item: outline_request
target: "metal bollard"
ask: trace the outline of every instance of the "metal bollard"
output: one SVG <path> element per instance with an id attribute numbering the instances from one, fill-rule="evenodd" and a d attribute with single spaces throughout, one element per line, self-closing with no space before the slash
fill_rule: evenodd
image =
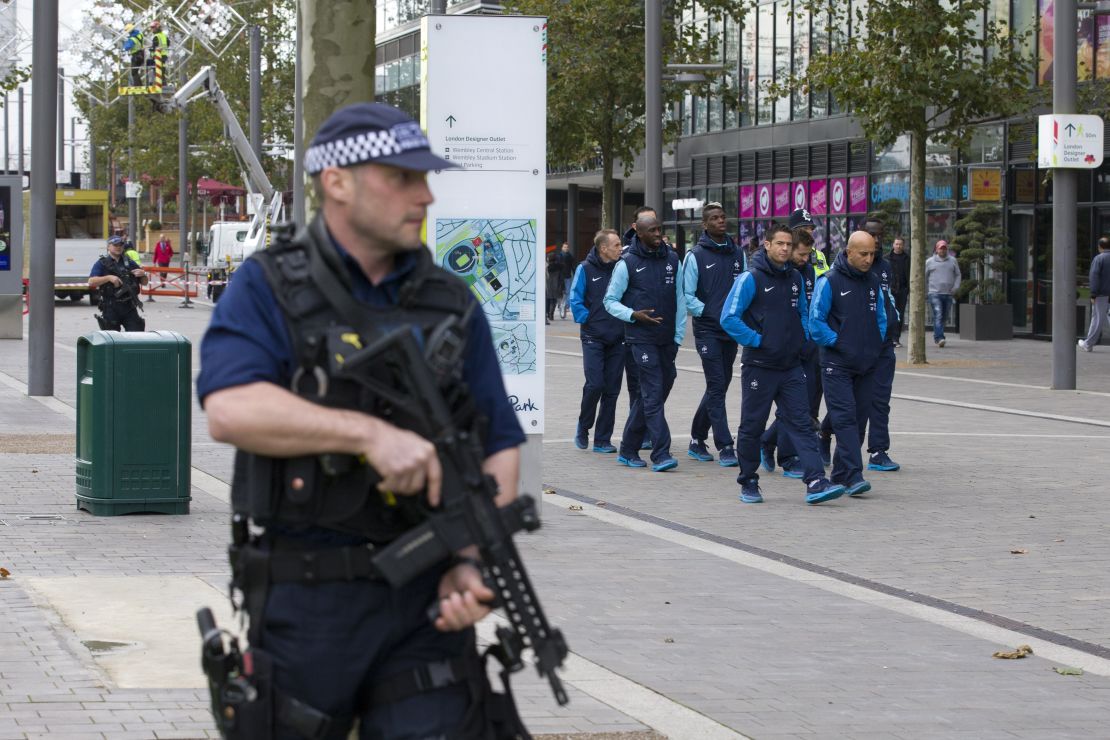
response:
<path id="1" fill-rule="evenodd" d="M 184 269 L 183 275 L 184 279 L 184 301 L 177 307 L 182 308 L 191 309 L 195 307 L 193 306 L 188 292 L 189 288 L 189 278 L 190 274 L 189 269 L 189 256 L 187 252 L 182 255 L 182 265 Z"/>

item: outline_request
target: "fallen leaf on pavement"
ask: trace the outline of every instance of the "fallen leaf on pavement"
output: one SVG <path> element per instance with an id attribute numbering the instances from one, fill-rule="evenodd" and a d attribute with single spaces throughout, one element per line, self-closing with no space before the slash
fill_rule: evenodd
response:
<path id="1" fill-rule="evenodd" d="M 6 568 L 0 567 L 0 578 L 6 578 L 10 576 L 10 572 Z"/>
<path id="2" fill-rule="evenodd" d="M 542 492 L 547 495 L 551 495 L 556 493 L 555 489 L 551 488 L 544 488 Z"/>
<path id="3" fill-rule="evenodd" d="M 597 501 L 595 505 L 601 507 L 602 507 L 606 506 L 606 502 L 604 501 Z"/>
<path id="4" fill-rule="evenodd" d="M 34 474 L 36 474 L 39 472 L 38 469 L 33 469 L 30 471 Z"/>
<path id="5" fill-rule="evenodd" d="M 1080 668 L 1067 666 L 1054 666 L 1053 670 L 1061 675 L 1074 675 L 1076 676 L 1083 675 L 1084 671 Z"/>
<path id="6" fill-rule="evenodd" d="M 582 511 L 583 507 L 581 505 L 575 504 L 568 507 L 570 511 Z"/>
<path id="7" fill-rule="evenodd" d="M 993 653 L 993 657 L 1003 659 L 1020 659 L 1024 658 L 1028 655 L 1033 653 L 1033 649 L 1028 645 L 1021 645 L 1012 651 L 1000 651 Z"/>
<path id="8" fill-rule="evenodd" d="M 1019 555 L 1027 554 L 1029 550 L 1023 549 L 1013 549 L 1009 552 L 1012 554 Z"/>
<path id="9" fill-rule="evenodd" d="M 668 637 L 664 639 L 664 642 L 670 644 L 675 642 L 675 641 L 672 637 Z"/>

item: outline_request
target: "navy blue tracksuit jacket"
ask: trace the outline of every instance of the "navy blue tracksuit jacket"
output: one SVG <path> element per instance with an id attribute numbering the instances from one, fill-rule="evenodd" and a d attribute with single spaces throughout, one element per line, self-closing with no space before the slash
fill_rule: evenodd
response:
<path id="1" fill-rule="evenodd" d="M 581 325 L 580 333 L 584 362 L 585 383 L 583 388 L 577 434 L 582 437 L 594 426 L 594 447 L 609 445 L 614 425 L 616 403 L 620 392 L 625 361 L 624 334 L 624 323 L 606 311 L 603 302 L 616 262 L 604 263 L 594 246 L 577 269 L 572 280 L 569 302 L 575 321 Z"/>
<path id="2" fill-rule="evenodd" d="M 733 446 L 733 438 L 728 424 L 725 397 L 732 378 L 738 344 L 720 326 L 721 310 L 734 281 L 746 267 L 746 256 L 726 233 L 724 244 L 717 244 L 704 230 L 698 242 L 688 253 L 683 263 L 683 287 L 687 311 L 691 315 L 696 348 L 701 360 L 706 383 L 706 390 L 695 413 L 691 427 L 691 441 L 704 442 L 712 428 L 715 446 L 719 450 Z"/>
<path id="3" fill-rule="evenodd" d="M 880 278 L 874 271 L 860 272 L 847 263 L 847 252 L 841 252 L 828 272 L 818 279 L 810 312 L 810 328 L 814 340 L 821 346 L 820 357 L 824 395 L 837 443 L 831 478 L 833 482 L 849 486 L 862 480 L 861 433 L 872 407 L 875 381 L 875 367 L 883 348 L 887 327 L 887 315 Z"/>
<path id="4" fill-rule="evenodd" d="M 773 402 L 779 408 L 781 426 L 794 442 L 806 484 L 823 477 L 817 442 L 810 425 L 801 355 L 809 340 L 807 301 L 802 276 L 788 264 L 778 267 L 767 258 L 765 250 L 759 250 L 751 257 L 749 269 L 736 280 L 726 300 L 720 324 L 743 348 L 741 423 L 737 448 L 740 470 L 738 480 L 742 485 L 758 478 L 760 440 Z"/>
<path id="5" fill-rule="evenodd" d="M 614 268 L 603 302 L 607 311 L 625 324 L 625 340 L 637 365 L 640 384 L 640 404 L 634 403 L 622 435 L 621 455 L 626 458 L 635 457 L 646 434 L 652 443 L 651 460 L 657 464 L 670 458 L 670 434 L 664 414 L 664 406 L 676 376 L 675 356 L 684 336 L 686 327 L 686 309 L 680 277 L 680 265 L 676 252 L 664 243 L 654 251 L 648 250 L 637 237 L 633 237 L 630 245 Z M 663 321 L 657 325 L 644 325 L 632 320 L 632 312 L 651 308 Z"/>

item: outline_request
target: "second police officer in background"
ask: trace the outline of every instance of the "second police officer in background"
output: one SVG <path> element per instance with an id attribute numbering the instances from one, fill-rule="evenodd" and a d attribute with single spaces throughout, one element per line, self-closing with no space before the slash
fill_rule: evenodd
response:
<path id="1" fill-rule="evenodd" d="M 149 276 L 137 263 L 124 254 L 124 241 L 122 237 L 114 236 L 107 241 L 107 253 L 99 258 L 90 271 L 89 288 L 95 293 L 100 312 L 96 317 L 102 330 L 137 332 L 145 331 L 145 320 L 139 315 L 141 286 L 147 284 Z"/>
<path id="2" fill-rule="evenodd" d="M 359 103 L 337 110 L 322 124 L 306 154 L 306 170 L 312 177 L 321 205 L 312 223 L 244 262 L 216 309 L 201 347 L 202 371 L 196 386 L 214 438 L 237 446 L 232 505 L 239 516 L 248 515 L 262 531 L 234 527 L 233 570 L 248 614 L 251 649 L 273 657 L 274 711 L 244 737 L 298 737 L 289 724 L 326 715 L 327 738 L 344 738 L 357 718 L 361 737 L 492 737 L 488 683 L 476 652 L 473 625 L 488 613 L 493 597 L 469 548 L 395 589 L 368 568 L 368 554 L 415 527 L 409 514 L 420 496 L 434 509 L 447 485 L 435 443 L 388 420 L 399 414 L 345 375 L 332 359 L 388 330 L 409 327 L 427 347 L 446 332 L 457 337 L 442 384 L 458 424 L 483 458 L 482 470 L 498 482 L 500 506 L 516 498 L 522 430 L 508 401 L 486 318 L 466 285 L 437 266 L 420 238 L 431 197 L 425 172 L 455 166 L 433 154 L 420 126 L 402 111 L 379 103 Z M 323 462 L 334 457 L 354 461 L 349 467 Z M 435 602 L 440 612 L 433 623 L 426 610 Z"/>
<path id="3" fill-rule="evenodd" d="M 714 459 L 707 449 L 706 440 L 711 428 L 721 467 L 736 467 L 737 461 L 734 440 L 728 425 L 726 406 L 726 394 L 733 376 L 733 368 L 738 348 L 736 342 L 720 325 L 722 307 L 734 281 L 746 267 L 746 257 L 727 233 L 727 217 L 721 203 L 709 202 L 702 209 L 703 231 L 697 243 L 687 254 L 683 264 L 683 283 L 687 312 L 691 315 L 696 349 L 701 360 L 706 388 L 692 422 L 688 456 L 700 461 L 710 461 Z"/>

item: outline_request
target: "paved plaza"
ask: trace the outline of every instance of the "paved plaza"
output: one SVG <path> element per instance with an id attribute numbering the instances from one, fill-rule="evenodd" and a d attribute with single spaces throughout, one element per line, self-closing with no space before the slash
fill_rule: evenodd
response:
<path id="1" fill-rule="evenodd" d="M 625 738 L 629 740 L 724 738 L 1089 738 L 1110 736 L 1110 543 L 1105 479 L 1110 447 L 1110 347 L 1078 355 L 1079 391 L 1049 391 L 1051 345 L 1029 340 L 979 344 L 952 338 L 922 369 L 899 365 L 891 423 L 896 473 L 871 472 L 872 494 L 807 508 L 800 482 L 763 472 L 764 505 L 741 505 L 734 471 L 685 457 L 689 424 L 704 386 L 690 334 L 678 357 L 679 376 L 667 410 L 680 467 L 664 474 L 619 467 L 614 456 L 577 450 L 572 443 L 583 376 L 577 326 L 558 319 L 547 328 L 545 423 L 541 531 L 517 539 L 550 618 L 564 631 L 572 652 L 564 675 L 572 702 L 562 709 L 530 668 L 515 678 L 519 703 L 530 730 L 543 737 Z M 77 337 L 96 328 L 89 305 L 56 305 L 55 398 L 27 398 L 27 341 L 0 340 L 0 565 L 11 574 L 0 580 L 0 740 L 36 738 L 217 738 L 210 718 L 193 612 L 208 603 L 226 627 L 234 624 L 226 599 L 230 449 L 211 441 L 201 409 L 192 406 L 192 510 L 188 516 L 146 515 L 97 518 L 75 508 L 73 455 Z M 181 310 L 175 298 L 145 304 L 148 327 L 178 330 L 193 340 L 193 376 L 210 305 Z M 991 654 L 1025 644 L 1034 652 L 1024 660 L 1000 660 Z M 729 392 L 730 426 L 740 422 L 737 384 Z M 151 399 L 130 399 L 139 419 Z M 627 407 L 622 394 L 617 434 Z"/>

